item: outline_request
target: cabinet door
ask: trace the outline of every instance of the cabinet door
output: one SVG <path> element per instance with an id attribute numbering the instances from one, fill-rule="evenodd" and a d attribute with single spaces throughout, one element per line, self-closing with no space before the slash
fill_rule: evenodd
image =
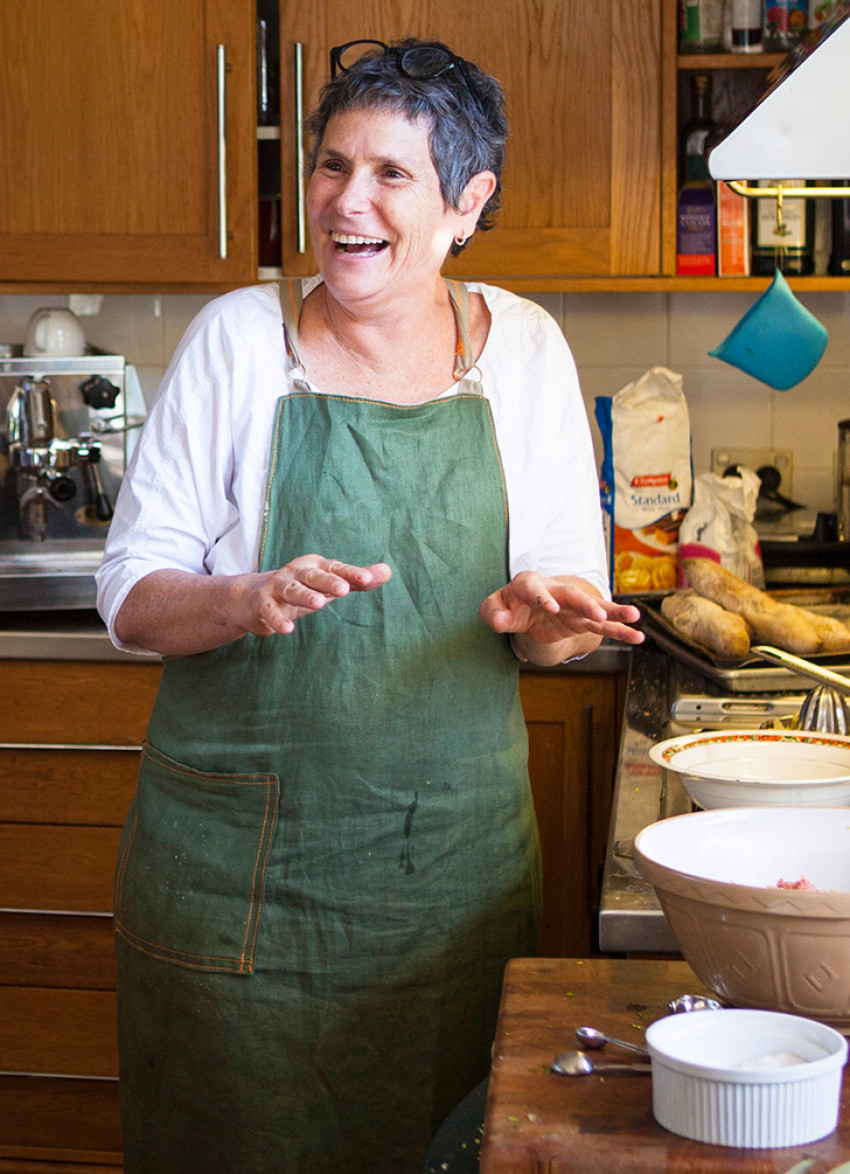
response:
<path id="1" fill-rule="evenodd" d="M 4 0 L 0 7 L 0 42 L 5 48 L 0 90 L 0 140 L 3 144 L 3 166 L 0 170 L 0 281 L 238 283 L 256 276 L 256 169 L 253 4 L 248 0 L 73 0 Z M 220 104 L 224 104 L 225 142 L 219 141 Z M 225 69 L 220 79 L 218 46 L 224 46 Z"/>
<path id="2" fill-rule="evenodd" d="M 595 947 L 595 916 L 611 806 L 624 691 L 624 677 L 525 672 L 521 675 L 520 688 L 529 739 L 529 771 L 540 837 L 543 878 L 543 918 L 541 954 L 549 957 L 588 956 Z"/>
<path id="3" fill-rule="evenodd" d="M 328 47 L 359 38 L 397 39 L 408 34 L 443 41 L 499 78 L 505 88 L 511 131 L 504 177 L 504 206 L 495 231 L 477 235 L 467 252 L 446 267 L 449 273 L 497 279 L 526 276 L 658 274 L 660 264 L 660 0 L 491 0 L 485 5 L 460 5 L 441 0 L 389 6 L 363 0 L 329 0 L 321 5 L 281 0 L 281 121 L 283 233 L 283 269 L 290 274 L 312 273 L 313 257 L 298 247 L 297 102 L 309 112 L 328 73 Z M 301 46 L 303 84 L 299 92 L 294 46 Z"/>

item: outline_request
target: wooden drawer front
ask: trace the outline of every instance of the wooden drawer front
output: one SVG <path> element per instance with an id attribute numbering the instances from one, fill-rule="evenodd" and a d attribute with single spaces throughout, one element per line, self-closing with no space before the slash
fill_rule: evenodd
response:
<path id="1" fill-rule="evenodd" d="M 15 1073 L 41 1073 L 58 1075 L 111 1077 L 118 1075 L 118 1057 L 116 1035 L 116 998 L 114 992 L 16 987 L 0 987 L 0 1071 Z"/>
<path id="2" fill-rule="evenodd" d="M 125 663 L 21 661 L 5 660 L 0 665 L 0 743 L 139 745 L 143 739 L 161 675 L 159 662 L 134 664 Z"/>
<path id="3" fill-rule="evenodd" d="M 48 749 L 4 749 L 0 745 L 0 822 L 90 825 L 122 827 L 135 790 L 140 756 L 137 750 Z"/>
<path id="4" fill-rule="evenodd" d="M 57 1166 L 43 1167 L 40 1161 L 95 1163 L 98 1174 L 104 1174 L 111 1169 L 120 1169 L 122 1145 L 118 1101 L 118 1085 L 117 1081 L 71 1080 L 7 1076 L 0 1078 L 0 1171 L 20 1170 L 35 1173 L 44 1169 L 58 1172 Z M 26 1149 L 39 1164 L 11 1164 L 11 1155 Z M 82 1174 L 83 1167 L 73 1166 Z"/>
<path id="5" fill-rule="evenodd" d="M 77 827 L 13 824 L 0 825 L 0 908 L 8 909 L 110 913 L 112 909 L 112 884 L 121 831 L 117 828 Z"/>
<path id="6" fill-rule="evenodd" d="M 13 913 L 0 913 L 0 985 L 54 987 L 115 990 L 115 964 L 112 919 L 107 917 Z"/>

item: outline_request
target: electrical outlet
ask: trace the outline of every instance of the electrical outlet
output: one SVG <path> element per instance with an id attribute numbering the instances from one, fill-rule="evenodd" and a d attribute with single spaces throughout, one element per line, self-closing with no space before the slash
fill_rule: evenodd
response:
<path id="1" fill-rule="evenodd" d="M 781 492 L 786 496 L 790 496 L 792 491 L 793 465 L 793 453 L 789 450 L 767 449 L 749 449 L 725 447 L 712 449 L 711 456 L 711 471 L 722 476 L 726 468 L 732 465 L 742 465 L 755 471 L 764 466 L 771 466 L 777 469 L 781 477 Z"/>

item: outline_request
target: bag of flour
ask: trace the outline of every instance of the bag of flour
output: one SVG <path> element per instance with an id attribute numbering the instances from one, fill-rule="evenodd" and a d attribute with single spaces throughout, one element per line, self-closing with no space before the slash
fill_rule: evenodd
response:
<path id="1" fill-rule="evenodd" d="M 694 500 L 680 526 L 678 558 L 679 562 L 678 587 L 690 586 L 681 564 L 684 559 L 696 557 L 710 558 L 746 582 L 763 590 L 765 579 L 758 536 L 753 523 L 761 480 L 752 469 L 739 466 L 737 475 L 721 476 L 711 473 L 700 474 L 694 481 Z"/>
<path id="2" fill-rule="evenodd" d="M 672 590 L 677 584 L 677 548 L 680 523 L 691 503 L 692 479 L 691 443 L 689 417 L 680 375 L 661 367 L 655 367 L 611 397 L 596 397 L 595 414 L 604 442 L 604 456 L 601 474 L 601 497 L 608 530 L 611 583 L 613 594 L 629 594 Z"/>

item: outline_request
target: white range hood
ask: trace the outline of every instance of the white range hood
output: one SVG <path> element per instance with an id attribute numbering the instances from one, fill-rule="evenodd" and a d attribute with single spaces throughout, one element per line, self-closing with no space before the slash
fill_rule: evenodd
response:
<path id="1" fill-rule="evenodd" d="M 770 78 L 768 87 L 755 106 L 711 147 L 707 156 L 709 172 L 714 179 L 740 181 L 766 179 L 837 179 L 850 176 L 850 12 L 822 25 L 817 41 L 793 52 Z"/>

